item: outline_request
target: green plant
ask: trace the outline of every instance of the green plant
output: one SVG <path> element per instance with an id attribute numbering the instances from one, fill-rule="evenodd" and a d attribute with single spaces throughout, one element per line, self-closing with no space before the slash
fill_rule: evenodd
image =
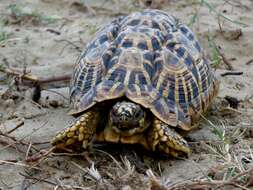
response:
<path id="1" fill-rule="evenodd" d="M 56 19 L 42 14 L 38 12 L 35 10 L 30 13 L 25 11 L 19 6 L 16 4 L 11 4 L 6 8 L 11 11 L 10 12 L 11 16 L 15 17 L 16 18 L 21 18 L 30 17 L 34 18 L 34 19 L 39 21 L 48 23 L 51 24 L 49 23 L 53 23 L 57 20 Z"/>
<path id="2" fill-rule="evenodd" d="M 245 26 L 249 26 L 248 25 L 242 22 L 235 20 L 234 20 L 223 14 L 217 11 L 209 2 L 210 1 L 204 0 L 198 0 L 202 6 L 206 6 L 209 10 L 209 12 L 214 12 L 216 15 L 221 17 L 233 23 Z"/>
<path id="3" fill-rule="evenodd" d="M 89 25 L 88 28 L 88 32 L 90 35 L 95 34 L 98 30 L 99 29 L 97 25 Z"/>
<path id="4" fill-rule="evenodd" d="M 218 47 L 215 42 L 213 36 L 212 37 L 209 31 L 208 33 L 208 42 L 209 46 L 211 49 L 211 65 L 215 68 L 216 68 L 220 65 L 221 61 L 220 55 L 219 52 Z"/>
<path id="5" fill-rule="evenodd" d="M 211 1 L 205 0 L 192 0 L 196 2 L 194 3 L 193 2 L 189 3 L 192 7 L 192 4 L 195 4 L 199 5 L 201 7 L 197 9 L 196 10 L 192 15 L 191 14 L 190 20 L 188 24 L 189 26 L 193 26 L 193 25 L 199 18 L 198 19 L 199 14 L 198 13 L 200 8 L 202 7 L 207 7 L 210 13 L 214 13 L 215 15 L 224 19 L 235 24 L 241 25 L 244 26 L 248 26 L 248 24 L 246 24 L 237 20 L 232 19 L 229 17 L 220 12 L 218 12 L 215 8 L 210 2 Z M 225 0 L 222 1 L 226 2 Z"/>
<path id="6" fill-rule="evenodd" d="M 188 24 L 189 27 L 191 27 L 195 24 L 198 19 L 198 13 L 196 10 L 195 14 L 194 12 L 192 16 L 191 14 L 190 20 Z"/>
<path id="7" fill-rule="evenodd" d="M 7 40 L 10 36 L 10 33 L 4 32 L 6 31 L 1 31 L 0 29 L 0 43 L 3 41 Z"/>

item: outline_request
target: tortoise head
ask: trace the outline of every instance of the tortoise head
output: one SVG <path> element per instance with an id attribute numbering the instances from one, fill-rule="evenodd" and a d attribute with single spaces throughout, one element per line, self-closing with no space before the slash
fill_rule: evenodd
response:
<path id="1" fill-rule="evenodd" d="M 139 105 L 132 102 L 122 101 L 123 102 L 118 102 L 114 105 L 110 111 L 109 120 L 109 124 L 116 133 L 119 133 L 124 136 L 130 136 L 139 133 L 143 132 L 150 124 L 150 122 L 147 118 L 147 114 L 145 110 Z"/>

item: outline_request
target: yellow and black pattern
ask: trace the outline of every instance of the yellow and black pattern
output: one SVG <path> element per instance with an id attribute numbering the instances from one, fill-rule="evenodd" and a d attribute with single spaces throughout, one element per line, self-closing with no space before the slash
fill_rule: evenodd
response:
<path id="1" fill-rule="evenodd" d="M 212 100 L 217 93 L 219 84 L 210 67 L 196 38 L 191 30 L 172 16 L 163 11 L 153 10 L 147 10 L 145 11 L 131 14 L 128 16 L 117 19 L 103 28 L 87 46 L 79 59 L 75 68 L 70 90 L 71 100 L 74 106 L 73 114 L 82 112 L 99 102 L 116 98 L 124 97 L 149 109 L 157 118 L 171 126 L 178 126 L 185 130 L 189 130 L 194 120 L 198 118 L 201 113 L 206 110 Z"/>
<path id="2" fill-rule="evenodd" d="M 74 122 L 68 127 L 66 129 L 59 133 L 52 139 L 51 143 L 59 149 L 67 149 L 71 146 L 71 149 L 78 149 L 76 150 L 83 148 L 83 149 L 87 149 L 95 134 L 96 134 L 96 130 L 98 126 L 98 124 L 101 118 L 100 118 L 98 110 L 94 109 L 85 113 L 76 119 L 76 121 Z"/>
<path id="3" fill-rule="evenodd" d="M 151 146 L 151 150 L 155 151 L 157 149 L 162 152 L 168 155 L 172 155 L 175 157 L 186 155 L 188 156 L 190 153 L 190 148 L 188 144 L 174 129 L 169 127 L 164 123 L 158 119 L 154 119 L 153 123 L 152 130 L 149 131 L 148 141 Z"/>

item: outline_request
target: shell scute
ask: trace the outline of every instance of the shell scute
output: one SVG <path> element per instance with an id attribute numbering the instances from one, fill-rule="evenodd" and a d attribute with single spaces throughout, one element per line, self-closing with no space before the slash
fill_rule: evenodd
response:
<path id="1" fill-rule="evenodd" d="M 70 97 L 74 107 L 72 114 L 83 112 L 97 103 L 111 99 L 119 98 L 124 96 L 130 100 L 139 104 L 148 109 L 158 118 L 169 125 L 181 127 L 182 129 L 189 130 L 193 121 L 200 116 L 201 113 L 207 109 L 218 90 L 219 83 L 210 67 L 208 62 L 203 53 L 199 43 L 192 31 L 185 25 L 181 23 L 175 18 L 165 12 L 156 10 L 148 10 L 136 13 L 117 19 L 99 31 L 94 39 L 86 47 L 76 65 L 71 85 Z"/>

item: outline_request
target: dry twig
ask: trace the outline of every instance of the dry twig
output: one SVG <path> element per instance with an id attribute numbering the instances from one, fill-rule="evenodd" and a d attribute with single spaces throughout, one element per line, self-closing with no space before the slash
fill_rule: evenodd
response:
<path id="1" fill-rule="evenodd" d="M 82 52 L 82 48 L 76 45 L 75 43 L 65 39 L 61 39 L 59 40 L 54 40 L 57 42 L 66 42 L 67 43 L 62 49 L 59 54 L 61 55 L 66 47 L 70 45 L 70 46 L 75 47 L 73 48 L 79 52 Z"/>
<path id="2" fill-rule="evenodd" d="M 195 181 L 185 182 L 180 184 L 176 184 L 168 188 L 168 190 L 172 190 L 191 189 L 207 189 L 214 188 L 219 189 L 226 186 L 231 186 L 246 190 L 248 190 L 247 185 L 248 181 L 243 184 L 241 184 L 240 179 L 241 177 L 245 176 L 249 177 L 253 175 L 253 167 L 241 173 L 240 173 L 233 177 L 227 180 L 215 180 Z"/>
<path id="3" fill-rule="evenodd" d="M 222 73 L 221 74 L 222 77 L 230 75 L 241 75 L 244 73 L 240 71 L 231 71 Z"/>
<path id="4" fill-rule="evenodd" d="M 59 81 L 68 83 L 71 77 L 71 74 L 67 74 L 59 76 L 43 77 L 38 77 L 34 75 L 27 73 L 23 73 L 20 69 L 8 68 L 1 68 L 0 66 L 0 72 L 2 72 L 12 76 L 18 77 L 24 86 L 25 85 L 33 87 L 38 85 L 42 85 L 53 82 L 59 82 Z"/>
<path id="5" fill-rule="evenodd" d="M 31 144 L 29 143 L 24 141 L 23 139 L 19 140 L 15 137 L 8 135 L 8 133 L 6 134 L 7 133 L 2 133 L 0 130 L 0 136 L 6 137 L 7 138 L 13 141 L 14 142 L 10 143 L 7 141 L 3 141 L 5 140 L 1 139 L 0 143 L 7 144 L 6 146 L 1 149 L 0 150 L 0 151 L 8 147 L 12 147 L 19 150 L 19 151 L 23 153 L 25 152 L 19 149 L 15 146 L 13 145 L 17 144 L 25 146 L 29 146 Z M 34 146 L 32 146 L 30 147 L 36 151 L 39 151 L 39 149 L 38 149 Z"/>
<path id="6" fill-rule="evenodd" d="M 0 151 L 1 151 L 9 147 L 13 147 L 13 145 L 17 144 L 21 145 L 25 146 L 24 145 L 29 147 L 30 146 L 31 146 L 31 148 L 37 152 L 41 151 L 40 150 L 34 146 L 29 143 L 24 141 L 25 138 L 29 136 L 33 133 L 34 133 L 43 127 L 48 123 L 46 121 L 45 123 L 31 133 L 26 135 L 20 139 L 17 139 L 17 138 L 4 133 L 0 131 L 0 136 L 3 136 L 13 141 L 12 143 L 7 143 L 7 145 L 0 149 Z"/>
<path id="7" fill-rule="evenodd" d="M 16 162 L 18 161 L 12 162 L 14 161 L 10 162 L 12 161 L 0 160 L 0 164 L 6 164 L 18 166 L 29 168 L 31 169 L 32 168 L 33 169 L 40 170 L 42 169 L 34 166 L 28 165 L 21 163 Z"/>
<path id="8" fill-rule="evenodd" d="M 52 153 L 55 148 L 56 147 L 53 147 L 48 150 L 41 150 L 39 153 L 26 158 L 26 161 L 29 162 L 34 162 L 40 160 L 40 162 L 46 158 L 50 153 Z"/>
<path id="9" fill-rule="evenodd" d="M 221 48 L 217 48 L 217 50 L 222 59 L 224 63 L 227 67 L 228 70 L 234 70 L 234 69 L 232 65 L 228 60 L 225 55 L 222 49 Z"/>
<path id="10" fill-rule="evenodd" d="M 253 59 L 251 59 L 244 64 L 249 65 L 252 63 L 253 63 Z"/>
<path id="11" fill-rule="evenodd" d="M 22 173 L 19 173 L 19 174 L 27 179 L 34 180 L 46 183 L 50 185 L 54 186 L 54 189 L 71 189 L 84 190 L 88 190 L 92 187 L 89 187 L 75 186 L 69 185 L 59 184 L 59 183 L 46 179 L 36 177 Z"/>
<path id="12" fill-rule="evenodd" d="M 18 123 L 13 129 L 9 130 L 6 134 L 9 134 L 13 132 L 17 129 L 24 125 L 24 119 L 22 119 L 22 120 L 18 122 Z"/>

